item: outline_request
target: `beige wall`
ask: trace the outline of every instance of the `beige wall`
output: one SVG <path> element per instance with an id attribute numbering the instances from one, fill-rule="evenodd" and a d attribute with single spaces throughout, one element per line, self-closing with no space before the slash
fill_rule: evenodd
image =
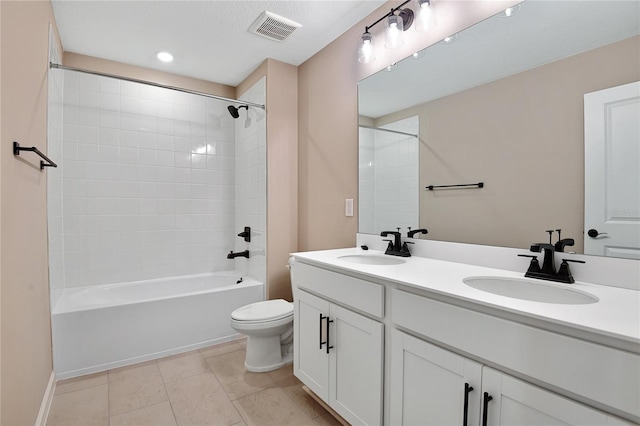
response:
<path id="1" fill-rule="evenodd" d="M 583 94 L 636 81 L 640 78 L 640 36 L 628 39 L 402 111 L 377 119 L 376 126 L 415 115 L 420 116 L 420 226 L 429 229 L 429 239 L 524 248 L 534 242 L 546 241 L 546 229 L 563 229 L 563 237 L 576 239 L 572 251 L 583 252 L 584 194 L 584 143 Z M 453 191 L 425 191 L 424 186 L 470 182 L 485 182 L 485 188 Z"/>
<path id="2" fill-rule="evenodd" d="M 399 50 L 386 50 L 378 42 L 377 59 L 373 64 L 359 64 L 356 55 L 359 38 L 364 31 L 365 25 L 369 25 L 400 3 L 396 1 L 388 2 L 300 66 L 298 75 L 299 109 L 299 250 L 312 250 L 353 246 L 355 242 L 358 212 L 352 217 L 344 217 L 344 203 L 346 198 L 357 199 L 358 155 L 358 137 L 357 84 L 359 80 L 411 54 L 502 10 L 517 1 L 462 1 L 442 0 L 437 2 L 438 27 L 432 32 L 421 34 L 410 29 L 405 34 L 405 45 Z M 379 25 L 370 30 L 375 37 L 382 29 L 383 25 Z"/>
<path id="3" fill-rule="evenodd" d="M 0 333 L 1 355 L 0 381 L 2 398 L 0 404 L 2 425 L 21 425 L 34 424 L 52 369 L 49 304 L 47 243 L 46 188 L 46 172 L 39 171 L 39 160 L 33 153 L 25 153 L 16 159 L 11 153 L 11 144 L 15 140 L 26 146 L 35 146 L 46 153 L 46 134 L 48 47 L 49 23 L 55 24 L 50 1 L 13 2 L 4 0 L 0 3 L 1 15 L 1 126 L 2 153 L 0 161 L 2 214 L 1 219 L 0 259 L 1 325 Z"/>
<path id="4" fill-rule="evenodd" d="M 297 148 L 298 136 L 298 93 L 297 89 L 298 69 L 294 66 L 270 59 L 268 59 L 237 87 L 237 97 L 241 98 L 243 93 L 262 77 L 266 75 L 267 112 L 267 228 L 267 299 L 283 298 L 292 301 L 289 273 L 285 266 L 288 262 L 289 253 L 297 251 L 298 247 L 298 152 Z"/>

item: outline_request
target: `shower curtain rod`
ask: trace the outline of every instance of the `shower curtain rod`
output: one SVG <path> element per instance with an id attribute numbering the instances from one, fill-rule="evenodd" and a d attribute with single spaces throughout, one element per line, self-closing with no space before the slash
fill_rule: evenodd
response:
<path id="1" fill-rule="evenodd" d="M 413 137 L 418 138 L 418 136 L 419 135 L 410 133 L 404 132 L 388 129 L 364 125 L 359 125 L 360 128 L 364 128 L 374 130 L 382 131 L 387 132 L 404 135 Z"/>
<path id="2" fill-rule="evenodd" d="M 265 110 L 265 105 L 223 97 L 201 92 L 157 83 L 149 81 L 126 77 L 93 71 L 56 64 L 50 61 L 50 68 L 54 68 L 59 69 L 80 72 L 105 77 L 114 78 L 131 82 L 143 84 L 177 91 L 185 93 L 197 95 L 224 101 L 238 104 L 247 105 Z"/>

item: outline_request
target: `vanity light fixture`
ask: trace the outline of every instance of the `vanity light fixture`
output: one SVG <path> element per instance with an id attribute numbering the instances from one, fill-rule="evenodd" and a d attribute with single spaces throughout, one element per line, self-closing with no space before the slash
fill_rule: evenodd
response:
<path id="1" fill-rule="evenodd" d="M 498 14 L 499 17 L 510 17 L 517 13 L 520 9 L 521 7 L 521 3 L 520 3 L 506 9 Z"/>
<path id="2" fill-rule="evenodd" d="M 417 0 L 418 6 L 416 17 L 416 31 L 421 32 L 426 32 L 431 30 L 437 26 L 436 17 L 430 0 Z"/>
<path id="3" fill-rule="evenodd" d="M 373 51 L 373 37 L 369 31 L 373 27 L 385 19 L 387 26 L 385 38 L 386 38 L 385 46 L 390 49 L 403 46 L 403 32 L 410 28 L 414 19 L 414 13 L 412 9 L 406 8 L 402 8 L 408 3 L 413 0 L 406 0 L 397 7 L 391 9 L 390 12 L 379 19 L 369 26 L 365 26 L 365 30 L 360 39 L 360 43 L 358 51 L 358 61 L 361 63 L 368 63 L 375 60 L 375 55 Z"/>
<path id="4" fill-rule="evenodd" d="M 458 38 L 458 33 L 457 33 L 450 36 L 444 38 L 443 41 L 445 43 L 449 44 L 455 42 Z"/>
<path id="5" fill-rule="evenodd" d="M 373 38 L 371 34 L 367 31 L 361 35 L 361 39 L 360 46 L 358 52 L 358 61 L 361 63 L 369 63 L 375 61 Z"/>
<path id="6" fill-rule="evenodd" d="M 164 51 L 160 51 L 162 52 L 158 52 L 157 55 L 156 55 L 159 60 L 166 63 L 171 62 L 174 60 L 173 56 L 171 53 Z"/>
<path id="7" fill-rule="evenodd" d="M 412 54 L 412 58 L 417 59 L 419 59 L 425 56 L 426 54 L 426 49 L 422 49 L 422 50 L 416 52 Z"/>

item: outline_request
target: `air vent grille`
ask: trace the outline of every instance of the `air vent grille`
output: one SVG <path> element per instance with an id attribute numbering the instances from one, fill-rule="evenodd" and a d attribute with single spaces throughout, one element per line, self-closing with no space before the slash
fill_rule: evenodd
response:
<path id="1" fill-rule="evenodd" d="M 281 42 L 288 38 L 294 31 L 302 26 L 302 25 L 273 13 L 272 12 L 264 11 L 256 20 L 249 29 L 250 32 L 269 39 L 272 40 Z"/>

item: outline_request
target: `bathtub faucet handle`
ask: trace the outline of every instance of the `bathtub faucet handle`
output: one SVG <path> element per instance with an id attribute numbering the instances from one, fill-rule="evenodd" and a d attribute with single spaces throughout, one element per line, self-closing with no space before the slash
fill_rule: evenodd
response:
<path id="1" fill-rule="evenodd" d="M 239 237 L 244 238 L 245 243 L 246 242 L 250 242 L 251 240 L 251 228 L 247 226 L 245 226 L 244 229 L 244 231 L 236 235 Z"/>

